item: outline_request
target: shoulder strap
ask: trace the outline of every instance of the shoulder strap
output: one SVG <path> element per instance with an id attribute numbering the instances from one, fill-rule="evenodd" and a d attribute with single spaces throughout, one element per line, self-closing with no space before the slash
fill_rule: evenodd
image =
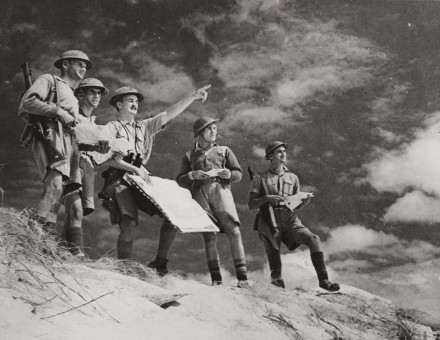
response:
<path id="1" fill-rule="evenodd" d="M 59 103 L 57 94 L 58 86 L 56 78 L 53 74 L 52 76 L 53 80 L 53 82 L 51 85 L 50 91 L 48 99 L 48 103 L 56 103 L 56 105 L 59 106 Z M 56 102 L 55 101 L 56 99 Z"/>
<path id="2" fill-rule="evenodd" d="M 268 208 L 272 224 L 272 226 L 276 229 L 278 228 L 276 220 L 274 213 L 273 207 L 269 202 L 268 204 Z M 267 185 L 267 176 L 265 175 L 263 176 L 261 176 L 261 181 L 266 195 L 269 195 L 269 191 Z"/>

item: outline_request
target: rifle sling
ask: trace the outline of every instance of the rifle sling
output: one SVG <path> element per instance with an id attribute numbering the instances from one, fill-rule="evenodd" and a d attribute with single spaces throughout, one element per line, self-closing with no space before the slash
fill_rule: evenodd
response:
<path id="1" fill-rule="evenodd" d="M 277 223 L 275 217 L 273 208 L 272 204 L 268 203 L 268 208 L 272 224 L 275 229 L 278 229 Z M 266 179 L 263 176 L 262 180 L 263 188 L 267 196 L 268 194 L 269 196 L 269 191 L 267 185 Z"/>

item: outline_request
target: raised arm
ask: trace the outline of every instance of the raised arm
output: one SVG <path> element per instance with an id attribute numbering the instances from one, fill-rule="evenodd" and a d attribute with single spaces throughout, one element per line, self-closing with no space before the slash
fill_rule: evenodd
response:
<path id="1" fill-rule="evenodd" d="M 164 126 L 168 122 L 176 117 L 180 114 L 189 106 L 196 100 L 201 100 L 203 103 L 207 98 L 208 94 L 206 90 L 212 86 L 208 85 L 203 87 L 192 93 L 178 102 L 171 106 L 167 111 L 161 112 L 158 116 L 160 120 L 160 126 Z"/>

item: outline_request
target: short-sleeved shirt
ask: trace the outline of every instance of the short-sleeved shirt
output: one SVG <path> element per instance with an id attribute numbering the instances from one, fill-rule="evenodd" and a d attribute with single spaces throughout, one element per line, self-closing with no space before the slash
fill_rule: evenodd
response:
<path id="1" fill-rule="evenodd" d="M 55 118 L 56 116 L 57 108 L 56 103 L 47 103 L 50 96 L 51 90 L 54 84 L 54 76 L 57 81 L 57 89 L 56 98 L 60 107 L 68 112 L 75 117 L 78 117 L 79 111 L 79 106 L 78 101 L 74 94 L 74 92 L 70 85 L 61 78 L 50 74 L 43 74 L 42 76 L 38 77 L 32 85 L 23 96 L 20 104 L 19 113 L 27 112 L 33 114 L 50 118 Z"/>
<path id="2" fill-rule="evenodd" d="M 142 154 L 143 163 L 145 166 L 150 157 L 155 135 L 159 132 L 163 130 L 165 126 L 161 126 L 159 116 L 155 116 L 155 117 L 143 120 L 136 121 L 131 124 L 131 123 L 120 119 L 116 121 L 112 121 L 106 124 L 109 128 L 112 138 L 124 138 L 132 144 L 134 152 Z"/>
<path id="3" fill-rule="evenodd" d="M 284 167 L 284 172 L 280 175 L 270 169 L 255 175 L 251 183 L 251 187 L 250 192 L 255 193 L 260 197 L 267 195 L 279 195 L 284 197 L 293 195 L 297 193 L 300 189 L 299 180 L 297 176 L 293 173 L 288 170 L 287 167 Z M 268 193 L 264 193 L 262 182 L 262 178 L 266 178 Z"/>

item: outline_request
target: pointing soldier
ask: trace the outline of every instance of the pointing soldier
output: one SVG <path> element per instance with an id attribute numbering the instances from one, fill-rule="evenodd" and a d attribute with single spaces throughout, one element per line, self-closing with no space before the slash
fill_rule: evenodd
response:
<path id="1" fill-rule="evenodd" d="M 190 189 L 193 197 L 201 206 L 227 237 L 230 243 L 239 287 L 248 287 L 245 254 L 239 227 L 240 223 L 229 184 L 242 180 L 242 170 L 233 152 L 229 147 L 217 145 L 217 121 L 209 117 L 201 117 L 194 123 L 193 132 L 197 141 L 193 150 L 186 153 L 182 160 L 181 169 L 177 179 L 179 185 Z M 167 274 L 167 257 L 176 233 L 169 224 L 163 223 L 156 260 L 149 264 L 149 268 L 155 268 L 159 274 Z M 203 233 L 208 267 L 213 285 L 217 285 L 222 283 L 216 235 L 215 233 Z"/>
<path id="2" fill-rule="evenodd" d="M 50 163 L 48 159 L 48 151 L 43 142 L 34 137 L 32 144 L 32 149 L 43 184 L 43 193 L 36 209 L 35 218 L 44 224 L 48 232 L 55 233 L 56 227 L 57 215 L 60 205 L 60 199 L 63 193 L 71 192 L 81 187 L 81 181 L 79 169 L 79 154 L 72 127 L 76 122 L 79 110 L 78 101 L 73 91 L 84 77 L 86 71 L 92 68 L 93 64 L 85 53 L 77 50 L 70 50 L 65 52 L 54 62 L 54 66 L 61 71 L 61 75 L 57 76 L 49 74 L 44 74 L 36 79 L 34 83 L 26 92 L 22 98 L 19 111 L 24 116 L 30 114 L 37 117 L 44 127 L 47 138 L 50 142 L 51 146 L 61 154 L 64 162 Z"/>
<path id="3" fill-rule="evenodd" d="M 329 291 L 336 291 L 340 289 L 339 284 L 329 282 L 319 237 L 303 226 L 298 216 L 284 205 L 284 198 L 299 193 L 299 181 L 297 176 L 288 170 L 285 164 L 287 160 L 286 149 L 288 144 L 278 141 L 273 141 L 266 146 L 265 158 L 270 161 L 269 169 L 254 176 L 252 181 L 248 205 L 251 210 L 260 208 L 255 227 L 258 231 L 266 252 L 271 273 L 271 281 L 273 285 L 283 288 L 285 287 L 281 272 L 282 265 L 280 254 L 280 249 L 281 242 L 285 244 L 289 250 L 294 250 L 302 244 L 309 246 L 311 254 L 311 259 L 317 274 L 320 287 Z M 309 196 L 299 207 L 307 205 L 310 201 Z"/>
<path id="4" fill-rule="evenodd" d="M 108 178 L 113 178 L 106 184 L 104 192 L 107 197 L 107 205 L 110 215 L 112 224 L 119 224 L 120 230 L 117 245 L 118 259 L 131 259 L 134 236 L 134 231 L 138 223 L 138 209 L 142 209 L 152 216 L 155 212 L 152 206 L 143 206 L 144 202 L 136 199 L 136 193 L 122 181 L 121 170 L 134 173 L 149 182 L 149 174 L 145 167 L 150 157 L 154 138 L 156 134 L 163 130 L 166 124 L 180 114 L 196 100 L 206 101 L 208 85 L 192 93 L 172 106 L 168 110 L 161 113 L 152 118 L 135 121 L 138 110 L 139 103 L 143 101 L 144 97 L 137 89 L 129 86 L 120 87 L 110 99 L 110 104 L 114 106 L 118 112 L 119 119 L 108 123 L 112 138 L 124 138 L 132 144 L 132 151 L 141 156 L 143 166 L 137 167 L 123 160 L 110 160 L 109 165 L 111 166 Z"/>

